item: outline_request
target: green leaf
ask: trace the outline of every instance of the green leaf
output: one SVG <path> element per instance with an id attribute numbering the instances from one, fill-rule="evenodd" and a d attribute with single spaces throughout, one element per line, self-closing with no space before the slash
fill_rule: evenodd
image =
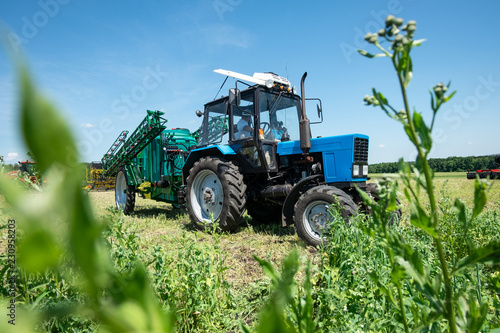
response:
<path id="1" fill-rule="evenodd" d="M 422 259 L 419 252 L 416 250 L 415 250 L 412 255 L 410 261 L 412 265 L 416 270 L 419 274 L 423 276 L 425 273 Z"/>
<path id="2" fill-rule="evenodd" d="M 412 42 L 412 46 L 419 46 L 425 41 L 427 40 L 425 39 L 418 39 L 420 40 L 415 40 Z"/>
<path id="3" fill-rule="evenodd" d="M 458 219 L 461 224 L 462 228 L 467 229 L 468 227 L 467 219 L 466 214 L 466 209 L 465 205 L 461 200 L 457 198 L 455 201 L 454 205 L 457 210 L 457 215 Z"/>
<path id="4" fill-rule="evenodd" d="M 455 95 L 457 91 L 453 91 L 450 95 L 446 96 L 443 100 L 443 103 L 448 101 Z"/>
<path id="5" fill-rule="evenodd" d="M 294 282 L 293 278 L 298 268 L 298 252 L 294 250 L 284 259 L 281 274 L 277 273 L 269 262 L 258 258 L 254 256 L 261 266 L 266 274 L 273 279 L 273 292 L 270 298 L 266 304 L 259 317 L 259 321 L 257 327 L 257 332 L 261 333 L 284 332 L 295 332 L 294 326 L 290 319 L 284 316 L 284 309 L 287 304 L 293 306 L 294 297 L 292 287 Z"/>
<path id="6" fill-rule="evenodd" d="M 401 286 L 402 281 L 404 280 L 405 274 L 405 270 L 399 265 L 393 265 L 390 276 L 391 276 L 391 282 L 398 286 Z"/>
<path id="7" fill-rule="evenodd" d="M 257 257 L 258 256 L 253 255 L 254 259 L 258 262 L 261 267 L 266 275 L 267 276 L 274 282 L 272 283 L 277 283 L 279 276 L 277 272 L 269 261 L 264 260 Z"/>
<path id="8" fill-rule="evenodd" d="M 36 298 L 35 302 L 34 302 L 31 304 L 30 311 L 33 311 L 37 304 L 48 294 L 50 293 L 48 292 L 44 292 L 44 293 L 40 295 Z"/>
<path id="9" fill-rule="evenodd" d="M 475 180 L 474 189 L 474 205 L 472 219 L 473 220 L 481 213 L 485 205 L 487 200 L 486 195 L 487 183 L 478 179 Z"/>
<path id="10" fill-rule="evenodd" d="M 387 99 L 385 98 L 383 94 L 379 92 L 374 89 L 372 89 L 373 95 L 380 103 L 382 105 L 389 105 L 389 103 Z"/>
<path id="11" fill-rule="evenodd" d="M 394 298 L 394 296 L 392 292 L 392 290 L 387 289 L 387 288 L 381 281 L 380 277 L 374 272 L 370 272 L 368 273 L 371 279 L 377 286 L 381 293 L 387 297 L 391 302 L 394 306 L 398 307 L 398 304 Z"/>
<path id="12" fill-rule="evenodd" d="M 372 58 L 388 56 L 386 54 L 382 53 L 376 54 L 372 54 L 364 50 L 358 49 L 357 51 L 362 55 L 368 58 Z"/>
<path id="13" fill-rule="evenodd" d="M 403 73 L 404 83 L 404 87 L 407 88 L 412 78 L 413 74 L 412 64 L 412 60 L 408 53 L 406 51 L 405 54 L 406 56 L 405 60 L 406 64 L 402 72 Z"/>
<path id="14" fill-rule="evenodd" d="M 27 230 L 25 236 L 19 240 L 19 246 L 18 255 L 20 264 L 29 272 L 35 273 L 38 272 L 42 272 L 48 268 L 54 267 L 58 264 L 60 256 L 63 252 L 53 234 L 43 228 L 38 228 L 35 230 Z M 33 224 L 31 228 L 36 228 Z"/>
<path id="15" fill-rule="evenodd" d="M 24 68 L 20 69 L 21 82 L 21 122 L 25 140 L 29 150 L 35 157 L 40 173 L 45 173 L 51 165 L 55 164 L 61 167 L 73 169 L 79 166 L 79 158 L 76 146 L 75 141 L 67 124 L 61 116 L 49 102 L 38 93 L 32 84 L 26 69 Z"/>
<path id="16" fill-rule="evenodd" d="M 416 137 L 413 136 L 412 131 L 412 130 L 409 124 L 404 124 L 404 129 L 407 135 L 410 140 L 415 146 L 419 145 L 419 143 L 420 142 L 416 141 Z"/>
<path id="17" fill-rule="evenodd" d="M 453 269 L 452 274 L 453 275 L 458 273 L 470 266 L 479 263 L 487 263 L 491 264 L 500 263 L 500 241 L 494 241 L 489 244 L 485 246 L 480 248 L 470 249 L 469 255 L 456 263 Z"/>
<path id="18" fill-rule="evenodd" d="M 457 309 L 460 315 L 465 322 L 465 331 L 469 333 L 478 333 L 483 325 L 487 315 L 488 311 L 488 303 L 483 303 L 482 305 L 478 306 L 476 299 L 474 298 L 467 300 L 461 297 L 457 303 Z"/>
<path id="19" fill-rule="evenodd" d="M 431 109 L 432 109 L 434 113 L 436 113 L 438 108 L 436 104 L 436 102 L 434 98 L 434 93 L 431 91 L 429 91 L 431 98 Z"/>
<path id="20" fill-rule="evenodd" d="M 396 256 L 396 261 L 404 270 L 409 276 L 413 278 L 416 283 L 420 286 L 424 286 L 426 282 L 425 276 L 422 274 L 420 274 L 419 269 L 415 267 L 411 263 L 407 261 L 403 258 L 398 256 L 397 258 Z"/>
<path id="21" fill-rule="evenodd" d="M 420 113 L 416 112 L 413 113 L 413 118 L 414 126 L 419 136 L 421 143 L 422 146 L 428 153 L 432 147 L 432 142 L 431 133 L 429 129 L 425 123 Z"/>
<path id="22" fill-rule="evenodd" d="M 417 203 L 412 202 L 411 205 L 411 221 L 412 225 L 413 225 L 424 230 L 429 233 L 432 237 L 436 237 L 437 233 L 435 229 L 429 216 L 421 206 L 416 204 Z"/>

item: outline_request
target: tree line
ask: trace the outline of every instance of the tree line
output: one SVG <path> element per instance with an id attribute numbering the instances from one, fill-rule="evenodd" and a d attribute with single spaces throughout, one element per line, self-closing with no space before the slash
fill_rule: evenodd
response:
<path id="1" fill-rule="evenodd" d="M 436 172 L 462 172 L 485 169 L 491 169 L 496 168 L 494 161 L 495 155 L 489 155 L 487 156 L 478 156 L 458 157 L 454 156 L 445 158 L 433 158 L 429 159 L 429 166 Z M 369 173 L 394 173 L 398 172 L 398 162 L 384 162 L 386 163 L 369 164 Z M 414 162 L 409 164 L 414 164 Z"/>
<path id="2" fill-rule="evenodd" d="M 4 164 L 4 170 L 3 170 L 5 173 L 13 171 L 15 171 L 19 170 L 19 164 L 17 163 L 13 164 Z"/>

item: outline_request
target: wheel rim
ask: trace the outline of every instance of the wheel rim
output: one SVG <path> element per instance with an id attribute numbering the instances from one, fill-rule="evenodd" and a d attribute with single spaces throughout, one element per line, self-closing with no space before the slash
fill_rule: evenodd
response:
<path id="1" fill-rule="evenodd" d="M 329 222 L 331 221 L 332 217 L 329 211 L 330 203 L 326 201 L 318 200 L 319 201 L 314 201 L 309 204 L 304 211 L 303 216 L 304 226 L 307 233 L 312 237 L 320 241 L 323 236 L 323 233 L 329 230 Z"/>
<path id="2" fill-rule="evenodd" d="M 191 200 L 191 205 L 195 214 L 199 221 L 207 222 L 211 222 L 219 218 L 223 207 L 223 197 L 224 197 L 222 185 L 216 174 L 210 170 L 203 170 L 195 176 L 190 194 Z"/>
<path id="3" fill-rule="evenodd" d="M 127 185 L 126 178 L 123 172 L 119 172 L 117 176 L 116 182 L 115 185 L 115 192 L 116 208 L 121 209 L 122 211 L 125 206 L 127 197 L 126 189 L 127 191 Z"/>

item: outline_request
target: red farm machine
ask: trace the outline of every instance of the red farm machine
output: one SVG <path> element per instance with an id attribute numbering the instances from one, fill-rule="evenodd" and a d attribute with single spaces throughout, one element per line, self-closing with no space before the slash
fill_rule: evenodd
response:
<path id="1" fill-rule="evenodd" d="M 493 164 L 494 169 L 490 169 L 471 171 L 467 172 L 467 179 L 476 179 L 477 177 L 482 178 L 496 179 L 500 179 L 500 154 L 494 157 L 494 166 Z"/>

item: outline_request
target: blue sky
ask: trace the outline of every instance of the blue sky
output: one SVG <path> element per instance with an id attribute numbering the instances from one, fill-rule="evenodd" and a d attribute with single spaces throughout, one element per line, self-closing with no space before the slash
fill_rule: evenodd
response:
<path id="1" fill-rule="evenodd" d="M 367 59 L 354 52 L 360 47 L 370 49 L 363 39 L 364 33 L 377 31 L 388 14 L 417 22 L 416 38 L 427 38 L 426 43 L 413 51 L 414 78 L 409 88 L 410 103 L 430 121 L 429 90 L 435 83 L 452 81 L 452 89 L 459 91 L 451 101 L 440 110 L 435 127 L 435 144 L 430 157 L 485 155 L 500 153 L 499 135 L 500 113 L 499 19 L 500 2 L 492 0 L 478 2 L 464 1 L 369 0 L 349 1 L 291 1 L 282 2 L 239 0 L 158 1 L 148 0 L 99 1 L 93 0 L 42 0 L 38 1 L 0 1 L 0 20 L 9 28 L 0 30 L 3 39 L 11 40 L 27 60 L 38 85 L 56 104 L 73 128 L 81 149 L 82 161 L 99 160 L 122 129 L 134 130 L 148 110 L 164 110 L 168 127 L 184 127 L 194 131 L 200 125 L 194 111 L 213 99 L 224 78 L 212 70 L 220 68 L 251 75 L 255 72 L 271 71 L 288 78 L 297 87 L 303 73 L 307 70 L 306 91 L 307 97 L 319 97 L 323 100 L 324 123 L 311 127 L 314 136 L 362 133 L 370 136 L 370 163 L 396 161 L 400 156 L 412 161 L 414 152 L 400 125 L 385 116 L 381 110 L 363 105 L 363 98 L 375 86 L 399 109 L 401 105 L 396 79 L 387 58 Z M 25 158 L 26 151 L 19 133 L 17 110 L 17 80 L 7 53 L 0 51 L 0 153 L 9 164 Z M 225 94 L 235 81 L 229 79 L 221 94 Z"/>

